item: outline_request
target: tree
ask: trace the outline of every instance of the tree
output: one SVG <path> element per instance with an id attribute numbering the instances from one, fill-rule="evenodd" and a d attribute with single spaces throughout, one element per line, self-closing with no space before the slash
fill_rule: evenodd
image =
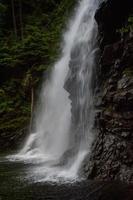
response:
<path id="1" fill-rule="evenodd" d="M 21 39 L 22 41 L 24 36 L 23 31 L 23 26 L 22 13 L 22 2 L 23 1 L 19 0 L 19 17 L 20 21 L 19 19 L 20 23 L 20 29 L 21 35 Z"/>
<path id="2" fill-rule="evenodd" d="M 13 24 L 14 33 L 16 40 L 17 38 L 17 27 L 16 22 L 15 11 L 15 7 L 14 0 L 11 0 L 12 16 Z"/>

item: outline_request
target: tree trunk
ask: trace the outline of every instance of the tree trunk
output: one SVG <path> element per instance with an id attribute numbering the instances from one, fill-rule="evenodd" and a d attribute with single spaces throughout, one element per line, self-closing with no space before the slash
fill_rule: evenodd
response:
<path id="1" fill-rule="evenodd" d="M 15 10 L 14 0 L 11 0 L 12 12 L 13 25 L 15 38 L 17 39 L 17 27 L 16 23 Z"/>
<path id="2" fill-rule="evenodd" d="M 20 20 L 19 18 L 20 22 L 20 28 L 21 36 L 21 40 L 23 40 L 23 34 L 24 36 L 23 31 L 23 26 L 22 13 L 22 2 L 23 1 L 19 0 L 19 16 Z"/>
<path id="3" fill-rule="evenodd" d="M 31 111 L 30 124 L 30 134 L 32 131 L 33 117 L 34 103 L 34 88 L 32 86 L 31 91 Z"/>

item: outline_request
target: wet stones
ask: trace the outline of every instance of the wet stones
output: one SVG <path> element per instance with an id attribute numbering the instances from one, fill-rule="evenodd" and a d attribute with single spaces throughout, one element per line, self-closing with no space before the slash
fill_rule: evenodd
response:
<path id="1" fill-rule="evenodd" d="M 127 182 L 133 182 L 133 88 L 133 39 L 130 33 L 128 36 L 127 34 L 125 38 L 121 38 L 117 35 L 116 31 L 118 27 L 120 27 L 126 18 L 130 11 L 130 6 L 131 1 L 127 1 L 125 6 L 124 1 L 108 0 L 102 4 L 101 8 L 97 11 L 96 18 L 98 23 L 101 36 L 100 43 L 101 41 L 101 56 L 100 63 L 101 73 L 98 77 L 102 80 L 100 86 L 101 92 L 99 97 L 101 98 L 100 104 L 98 104 L 99 111 L 96 116 L 96 123 L 98 131 L 95 141 L 92 147 L 92 153 L 89 161 L 86 168 L 86 174 L 89 178 L 93 179 L 114 180 L 121 180 Z M 118 13 L 119 2 L 121 5 L 120 12 Z"/>

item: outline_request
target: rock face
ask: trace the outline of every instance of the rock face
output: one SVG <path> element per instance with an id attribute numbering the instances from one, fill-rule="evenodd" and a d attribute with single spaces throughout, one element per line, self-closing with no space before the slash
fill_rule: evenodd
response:
<path id="1" fill-rule="evenodd" d="M 131 31 L 121 36 L 117 30 L 121 28 L 127 20 L 129 15 L 133 12 L 131 11 L 133 1 L 109 0 L 102 4 L 100 8 L 96 14 L 96 19 L 98 23 L 99 27 L 100 35 L 100 42 L 101 54 L 99 75 L 101 103 L 98 106 L 99 111 L 96 117 L 96 123 L 98 131 L 95 141 L 92 148 L 92 152 L 89 164 L 85 168 L 88 178 L 97 179 L 112 180 L 117 179 L 128 182 L 133 182 L 133 39 Z"/>

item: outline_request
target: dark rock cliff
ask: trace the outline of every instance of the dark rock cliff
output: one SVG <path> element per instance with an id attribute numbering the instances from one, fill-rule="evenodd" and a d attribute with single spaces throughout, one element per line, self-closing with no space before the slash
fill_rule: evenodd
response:
<path id="1" fill-rule="evenodd" d="M 98 131 L 95 141 L 92 148 L 92 152 L 89 164 L 86 167 L 86 171 L 88 175 L 88 178 L 97 179 L 107 179 L 111 180 L 116 179 L 121 180 L 127 182 L 133 182 L 133 35 L 132 24 L 130 27 L 127 25 L 129 17 L 132 16 L 132 12 L 133 4 L 132 0 L 123 1 L 121 0 L 108 0 L 102 4 L 100 8 L 96 14 L 96 19 L 99 25 L 100 39 L 99 38 L 100 44 L 101 54 L 99 75 L 101 103 L 97 106 L 100 111 L 98 113 L 96 117 L 96 123 Z M 130 29 L 125 31 L 122 27 L 127 27 Z M 124 30 L 119 32 L 119 29 Z"/>

